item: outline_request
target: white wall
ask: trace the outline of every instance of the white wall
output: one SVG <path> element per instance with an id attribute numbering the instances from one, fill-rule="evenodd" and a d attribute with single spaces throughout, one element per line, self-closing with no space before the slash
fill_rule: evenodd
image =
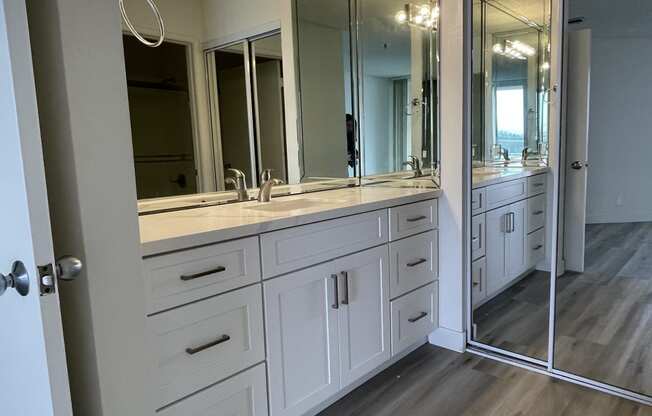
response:
<path id="1" fill-rule="evenodd" d="M 273 29 L 281 27 L 282 11 L 282 5 L 281 0 L 195 0 L 200 1 L 203 14 L 204 42 L 222 44 Z"/>
<path id="2" fill-rule="evenodd" d="M 604 1 L 595 2 L 586 0 L 572 0 L 570 4 L 570 16 L 585 16 L 585 23 L 572 27 L 592 29 L 592 51 L 589 135 L 589 154 L 587 216 L 587 223 L 608 223 L 652 221 L 652 193 L 647 191 L 652 173 L 652 164 L 649 159 L 652 153 L 652 100 L 649 93 L 650 73 L 652 66 L 652 32 L 644 17 L 652 13 L 652 6 L 647 2 L 620 2 L 616 8 L 606 6 Z"/>
<path id="3" fill-rule="evenodd" d="M 592 48 L 591 88 L 589 134 L 589 155 L 587 217 L 587 223 L 606 223 L 652 221 L 652 193 L 648 192 L 652 175 L 652 164 L 650 160 L 652 153 L 652 102 L 649 91 L 650 73 L 652 66 L 652 38 L 606 38 L 594 37 Z"/>

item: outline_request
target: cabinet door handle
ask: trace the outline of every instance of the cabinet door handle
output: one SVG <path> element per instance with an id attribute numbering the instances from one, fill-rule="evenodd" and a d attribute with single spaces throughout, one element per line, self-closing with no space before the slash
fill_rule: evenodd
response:
<path id="1" fill-rule="evenodd" d="M 406 266 L 411 268 L 427 262 L 429 260 L 422 258 L 414 262 L 410 263 L 409 262 Z"/>
<path id="2" fill-rule="evenodd" d="M 512 212 L 510 214 L 510 223 L 511 227 L 510 232 L 511 233 L 515 232 L 515 214 L 516 213 Z"/>
<path id="3" fill-rule="evenodd" d="M 538 216 L 544 214 L 544 211 L 542 210 L 537 210 L 539 211 L 535 211 L 533 214 L 533 215 Z"/>
<path id="4" fill-rule="evenodd" d="M 504 225 L 505 233 L 511 233 L 511 213 L 507 213 L 504 217 Z"/>
<path id="5" fill-rule="evenodd" d="M 428 313 L 426 312 L 421 312 L 417 317 L 411 318 L 407 320 L 411 323 L 414 323 L 428 316 Z"/>
<path id="6" fill-rule="evenodd" d="M 344 271 L 345 272 L 341 272 L 341 274 L 343 278 L 344 288 L 344 293 L 342 301 L 341 299 L 341 304 L 344 305 L 348 305 L 349 303 L 349 279 L 348 272 Z"/>
<path id="7" fill-rule="evenodd" d="M 416 222 L 427 219 L 428 217 L 424 215 L 420 215 L 422 216 L 414 217 L 406 219 L 406 221 L 411 223 Z"/>
<path id="8" fill-rule="evenodd" d="M 226 335 L 222 335 L 216 340 L 206 344 L 196 347 L 192 348 L 188 348 L 185 350 L 187 354 L 192 355 L 194 355 L 203 351 L 221 344 L 226 342 L 230 340 L 230 336 Z"/>
<path id="9" fill-rule="evenodd" d="M 537 251 L 543 248 L 543 245 L 538 245 L 534 247 L 533 250 L 536 251 Z"/>
<path id="10" fill-rule="evenodd" d="M 339 293 L 338 280 L 338 276 L 337 274 L 333 274 L 332 273 L 331 278 L 333 282 L 333 302 L 331 306 L 334 309 L 339 309 Z"/>
<path id="11" fill-rule="evenodd" d="M 546 184 L 544 183 L 537 183 L 533 184 L 533 187 L 542 187 Z"/>
<path id="12" fill-rule="evenodd" d="M 183 281 L 189 281 L 208 276 L 213 274 L 220 273 L 226 271 L 226 268 L 222 266 L 217 267 L 217 268 L 202 272 L 194 274 L 186 275 L 181 275 L 180 278 Z"/>

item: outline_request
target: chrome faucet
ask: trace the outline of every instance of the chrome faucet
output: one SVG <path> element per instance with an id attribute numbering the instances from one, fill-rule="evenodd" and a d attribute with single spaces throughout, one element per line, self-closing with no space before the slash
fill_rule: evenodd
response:
<path id="1" fill-rule="evenodd" d="M 274 178 L 273 179 L 271 175 L 272 169 L 265 169 L 261 175 L 261 185 L 259 190 L 258 201 L 261 202 L 270 202 L 272 197 L 271 193 L 273 186 L 278 185 L 285 184 L 282 180 Z"/>
<path id="2" fill-rule="evenodd" d="M 411 155 L 410 157 L 409 155 L 409 160 L 403 163 L 403 166 L 410 166 L 414 172 L 414 177 L 417 178 L 423 176 L 423 174 L 421 166 L 421 161 L 418 157 Z"/>
<path id="3" fill-rule="evenodd" d="M 229 168 L 227 171 L 233 174 L 233 177 L 229 177 L 225 179 L 225 183 L 233 185 L 237 193 L 238 199 L 241 202 L 249 200 L 249 196 L 246 183 L 246 176 L 241 170 Z"/>

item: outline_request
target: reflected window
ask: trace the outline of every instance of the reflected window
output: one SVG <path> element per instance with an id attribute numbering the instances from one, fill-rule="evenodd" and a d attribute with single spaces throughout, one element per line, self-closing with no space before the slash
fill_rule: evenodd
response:
<path id="1" fill-rule="evenodd" d="M 525 88 L 523 85 L 517 86 L 498 87 L 495 94 L 496 106 L 496 144 L 500 145 L 503 149 L 508 149 L 509 153 L 515 155 L 520 153 L 525 143 L 525 120 L 524 116 L 525 100 Z"/>

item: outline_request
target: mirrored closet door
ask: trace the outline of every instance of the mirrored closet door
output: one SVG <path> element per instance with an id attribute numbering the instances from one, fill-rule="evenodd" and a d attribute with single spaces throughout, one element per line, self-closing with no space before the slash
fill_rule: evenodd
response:
<path id="1" fill-rule="evenodd" d="M 589 0 L 567 0 L 568 28 L 567 32 L 565 130 L 562 145 L 563 161 L 561 171 L 563 187 L 560 191 L 560 234 L 559 271 L 556 286 L 554 369 L 571 376 L 630 392 L 650 402 L 652 395 L 652 207 L 649 189 L 652 167 L 648 160 L 652 147 L 649 133 L 652 127 L 649 81 L 649 68 L 652 63 L 651 30 L 648 17 L 652 14 L 652 3 L 631 0 L 618 2 L 617 7 L 599 7 Z"/>
<path id="2" fill-rule="evenodd" d="M 545 366 L 548 359 L 550 290 L 550 265 L 552 236 L 550 218 L 552 210 L 553 176 L 548 164 L 548 108 L 550 5 L 549 0 L 525 0 L 505 2 L 485 0 L 473 2 L 472 143 L 472 204 L 471 221 L 470 344 Z"/>

